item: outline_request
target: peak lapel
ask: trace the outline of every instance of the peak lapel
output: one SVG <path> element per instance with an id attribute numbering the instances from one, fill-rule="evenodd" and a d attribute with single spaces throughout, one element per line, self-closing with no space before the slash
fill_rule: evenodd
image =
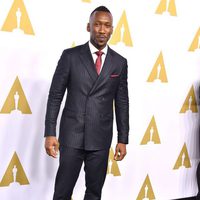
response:
<path id="1" fill-rule="evenodd" d="M 97 80 L 98 76 L 96 71 L 95 68 L 92 56 L 90 51 L 88 42 L 85 44 L 84 44 L 80 52 L 80 57 L 89 74 L 93 81 L 94 83 Z"/>
<path id="2" fill-rule="evenodd" d="M 109 74 L 112 69 L 112 54 L 110 49 L 108 46 L 108 51 L 104 62 L 103 67 L 99 75 L 90 92 L 90 95 L 95 89 L 99 88 L 97 87 L 99 86 L 106 81 L 109 76 Z"/>

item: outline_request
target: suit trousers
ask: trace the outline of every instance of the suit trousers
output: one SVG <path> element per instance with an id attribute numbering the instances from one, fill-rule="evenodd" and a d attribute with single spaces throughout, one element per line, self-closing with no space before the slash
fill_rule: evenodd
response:
<path id="1" fill-rule="evenodd" d="M 69 147 L 65 147 L 61 146 L 60 149 L 60 161 L 59 166 L 56 177 L 54 195 L 52 200 L 71 200 L 72 195 L 74 187 L 78 178 L 81 168 L 81 167 L 84 162 L 85 179 L 85 183 L 86 189 L 85 193 L 84 200 L 101 200 L 101 193 L 103 185 L 105 180 L 107 169 L 109 149 L 90 151 Z"/>

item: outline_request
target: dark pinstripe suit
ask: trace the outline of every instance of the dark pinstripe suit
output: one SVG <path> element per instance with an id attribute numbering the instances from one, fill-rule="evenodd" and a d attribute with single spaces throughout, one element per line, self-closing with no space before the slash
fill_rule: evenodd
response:
<path id="1" fill-rule="evenodd" d="M 112 136 L 113 114 L 113 99 L 115 102 L 115 107 L 117 123 L 118 137 L 118 142 L 123 143 L 128 143 L 128 137 L 129 126 L 128 121 L 128 101 L 127 78 L 127 62 L 124 58 L 109 48 L 104 64 L 103 68 L 99 76 L 97 75 L 89 48 L 88 43 L 71 49 L 69 49 L 64 51 L 60 59 L 53 78 L 49 94 L 46 117 L 46 123 L 45 136 L 55 136 L 56 132 L 56 121 L 62 99 L 66 89 L 67 89 L 67 97 L 61 119 L 59 141 L 61 145 L 90 150 L 95 150 L 109 148 L 111 143 Z"/>
<path id="2" fill-rule="evenodd" d="M 56 132 L 56 121 L 62 99 L 66 89 L 67 89 L 67 96 L 61 120 L 60 127 L 59 141 L 61 146 L 71 147 L 88 151 L 92 151 L 109 149 L 110 145 L 111 145 L 113 124 L 113 100 L 115 103 L 115 109 L 119 143 L 128 143 L 129 121 L 129 116 L 128 112 L 129 108 L 127 82 L 127 60 L 111 49 L 109 47 L 102 70 L 99 76 L 97 74 L 89 47 L 88 42 L 86 44 L 65 50 L 60 59 L 52 81 L 48 100 L 45 127 L 45 136 L 55 136 Z"/>

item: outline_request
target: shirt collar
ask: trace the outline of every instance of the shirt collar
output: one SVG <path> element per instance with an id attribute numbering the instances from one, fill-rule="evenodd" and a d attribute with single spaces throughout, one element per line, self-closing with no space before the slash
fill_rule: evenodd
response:
<path id="1" fill-rule="evenodd" d="M 98 51 L 99 51 L 89 40 L 89 47 L 92 54 L 93 54 Z M 108 50 L 108 45 L 107 45 L 101 50 L 104 54 L 105 55 L 106 55 Z"/>

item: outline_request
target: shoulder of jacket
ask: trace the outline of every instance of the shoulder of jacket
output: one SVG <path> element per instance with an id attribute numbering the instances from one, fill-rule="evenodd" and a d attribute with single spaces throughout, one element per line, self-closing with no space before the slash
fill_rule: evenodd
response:
<path id="1" fill-rule="evenodd" d="M 127 59 L 117 52 L 109 47 L 109 51 L 110 50 L 112 55 L 117 57 L 118 60 L 119 58 L 122 62 L 126 62 L 127 60 Z"/>
<path id="2" fill-rule="evenodd" d="M 81 49 L 83 45 L 79 45 L 77 46 L 65 49 L 63 52 L 63 54 L 69 54 L 77 52 L 80 50 L 81 50 Z"/>

